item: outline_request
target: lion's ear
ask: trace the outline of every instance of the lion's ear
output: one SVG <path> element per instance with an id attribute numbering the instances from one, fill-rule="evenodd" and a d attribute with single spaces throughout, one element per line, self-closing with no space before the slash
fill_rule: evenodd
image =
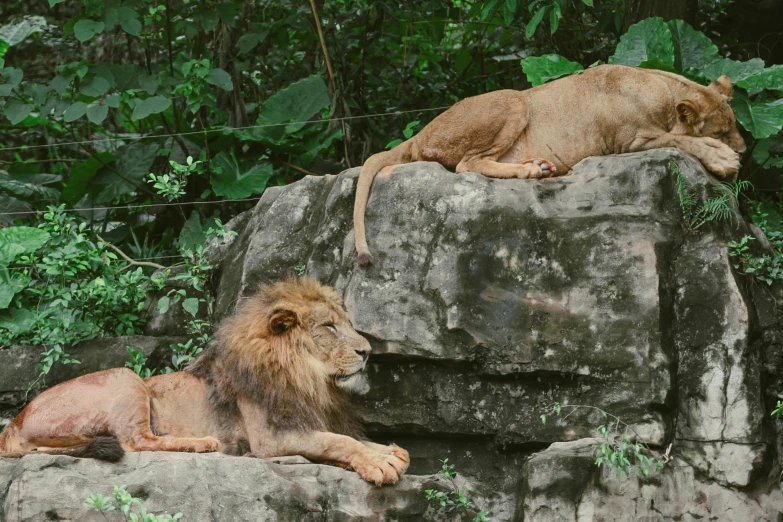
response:
<path id="1" fill-rule="evenodd" d="M 693 101 L 685 100 L 676 105 L 677 118 L 682 122 L 693 125 L 699 120 L 699 113 L 697 105 Z"/>
<path id="2" fill-rule="evenodd" d="M 732 96 L 732 86 L 730 78 L 726 75 L 722 75 L 709 85 L 709 87 L 725 97 L 730 100 Z"/>
<path id="3" fill-rule="evenodd" d="M 288 331 L 294 327 L 299 323 L 297 315 L 294 311 L 278 308 L 271 312 L 269 319 L 269 331 L 275 335 L 279 335 Z"/>

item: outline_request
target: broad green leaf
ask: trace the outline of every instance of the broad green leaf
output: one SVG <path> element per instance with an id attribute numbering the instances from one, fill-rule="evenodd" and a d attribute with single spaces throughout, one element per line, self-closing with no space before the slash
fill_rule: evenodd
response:
<path id="1" fill-rule="evenodd" d="M 218 68 L 214 68 L 209 71 L 204 79 L 208 83 L 219 87 L 227 91 L 233 91 L 233 85 L 231 77 L 225 70 Z"/>
<path id="2" fill-rule="evenodd" d="M 184 310 L 188 312 L 191 316 L 195 317 L 197 315 L 198 311 L 199 302 L 197 298 L 187 298 L 182 301 L 182 306 Z"/>
<path id="3" fill-rule="evenodd" d="M 751 102 L 747 96 L 741 90 L 734 93 L 731 105 L 735 112 L 737 119 L 742 125 L 747 130 L 757 139 L 763 139 L 779 132 L 783 127 L 783 98 L 769 101 L 755 101 Z"/>
<path id="4" fill-rule="evenodd" d="M 138 36 L 142 28 L 141 22 L 137 19 L 127 19 L 120 22 L 121 29 L 129 34 L 134 36 Z"/>
<path id="5" fill-rule="evenodd" d="M 104 105 L 93 105 L 88 108 L 86 113 L 88 120 L 94 124 L 98 125 L 102 123 L 106 118 L 108 114 L 108 106 Z"/>
<path id="6" fill-rule="evenodd" d="M 513 21 L 516 12 L 517 6 L 517 0 L 506 0 L 504 8 L 504 23 L 509 26 Z"/>
<path id="7" fill-rule="evenodd" d="M 104 78 L 97 76 L 95 76 L 80 86 L 79 91 L 86 96 L 95 97 L 101 96 L 109 90 L 110 86 L 109 82 Z"/>
<path id="8" fill-rule="evenodd" d="M 152 75 L 142 74 L 138 76 L 138 82 L 141 89 L 147 92 L 153 96 L 161 84 L 161 76 L 156 74 Z"/>
<path id="9" fill-rule="evenodd" d="M 523 71 L 526 75 L 528 80 L 534 87 L 545 83 L 551 80 L 583 70 L 583 67 L 579 63 L 572 62 L 561 56 L 556 54 L 550 54 L 539 57 L 530 57 L 521 61 Z"/>
<path id="10" fill-rule="evenodd" d="M 8 74 L 8 83 L 12 85 L 16 86 L 20 84 L 23 78 L 23 71 L 17 68 L 13 68 Z"/>
<path id="11" fill-rule="evenodd" d="M 83 43 L 87 41 L 97 34 L 103 32 L 105 23 L 88 19 L 81 19 L 74 26 L 74 34 L 79 41 Z"/>
<path id="12" fill-rule="evenodd" d="M 290 134 L 299 130 L 305 125 L 305 121 L 310 120 L 330 104 L 327 86 L 319 75 L 312 75 L 296 82 L 282 89 L 267 99 L 260 110 L 256 125 L 289 124 L 284 126 L 271 127 L 256 129 L 255 135 L 259 137 L 268 137 L 274 140 L 279 140 L 285 133 Z"/>
<path id="13" fill-rule="evenodd" d="M 83 162 L 79 163 L 73 164 L 68 175 L 68 181 L 65 185 L 62 196 L 64 201 L 72 206 L 86 194 L 89 182 L 104 166 L 114 162 L 116 157 L 108 152 L 101 152 L 96 155 Z"/>
<path id="14" fill-rule="evenodd" d="M 121 97 L 118 95 L 110 95 L 105 98 L 105 103 L 108 107 L 115 108 L 119 108 L 120 104 Z"/>
<path id="15" fill-rule="evenodd" d="M 145 186 L 145 181 L 152 167 L 159 145 L 154 142 L 138 141 L 117 149 L 114 153 L 117 159 L 111 169 L 102 169 L 89 183 L 90 190 L 96 185 L 100 190 L 91 191 L 95 196 L 94 203 L 99 204 L 107 203 L 121 195 L 137 192 L 139 186 Z"/>
<path id="16" fill-rule="evenodd" d="M 736 85 L 745 89 L 752 94 L 760 91 L 766 89 L 779 91 L 783 91 L 783 65 L 774 65 L 750 76 L 736 82 Z"/>
<path id="17" fill-rule="evenodd" d="M 169 98 L 162 96 L 154 96 L 141 101 L 134 109 L 132 115 L 132 120 L 135 121 L 145 118 L 153 114 L 161 113 L 171 106 L 171 101 Z"/>
<path id="18" fill-rule="evenodd" d="M 220 173 L 213 172 L 210 179 L 211 185 L 216 195 L 222 196 L 229 199 L 243 199 L 263 192 L 269 179 L 273 173 L 273 169 L 270 163 L 262 162 L 254 165 L 244 172 L 240 169 L 234 156 L 226 151 L 223 151 L 212 160 L 211 165 L 214 170 L 220 169 Z"/>
<path id="19" fill-rule="evenodd" d="M 47 26 L 45 18 L 41 16 L 25 16 L 17 20 L 0 28 L 0 40 L 6 42 L 10 47 L 20 43 L 33 33 L 40 32 Z"/>
<path id="20" fill-rule="evenodd" d="M 559 22 L 562 16 L 560 4 L 556 2 L 552 4 L 552 8 L 550 12 L 550 34 L 553 35 L 557 30 L 559 26 Z"/>
<path id="21" fill-rule="evenodd" d="M 674 48 L 672 40 L 672 33 L 661 17 L 651 17 L 631 26 L 626 33 L 622 36 L 613 56 L 609 57 L 609 63 L 633 66 L 638 66 L 645 62 L 656 59 L 665 64 L 674 65 Z"/>
<path id="22" fill-rule="evenodd" d="M 9 84 L 0 84 L 0 97 L 6 97 L 11 95 L 13 90 L 13 86 Z"/>
<path id="23" fill-rule="evenodd" d="M 589 7 L 593 7 L 593 0 L 582 0 L 583 3 Z"/>
<path id="24" fill-rule="evenodd" d="M 771 137 L 764 139 L 758 141 L 753 149 L 752 155 L 755 161 L 761 166 L 765 168 L 783 168 L 783 156 L 770 156 L 770 148 L 775 147 L 781 147 L 783 144 L 783 137 L 777 136 L 771 136 Z"/>
<path id="25" fill-rule="evenodd" d="M 267 28 L 245 33 L 237 40 L 237 47 L 239 51 L 238 55 L 242 55 L 254 49 L 258 44 L 263 42 L 268 35 L 269 31 Z"/>
<path id="26" fill-rule="evenodd" d="M 75 102 L 68 107 L 63 114 L 63 118 L 65 122 L 72 122 L 80 118 L 86 114 L 88 106 L 82 102 Z"/>
<path id="27" fill-rule="evenodd" d="M 67 0 L 48 0 L 49 6 L 50 8 L 53 7 L 58 4 L 61 3 L 65 2 Z"/>
<path id="28" fill-rule="evenodd" d="M 712 81 L 723 75 L 727 75 L 731 80 L 732 84 L 736 84 L 741 81 L 760 72 L 764 69 L 764 61 L 758 58 L 755 58 L 745 62 L 736 61 L 725 58 L 721 58 L 705 66 L 702 70 L 705 77 Z"/>
<path id="29" fill-rule="evenodd" d="M 20 123 L 28 116 L 35 106 L 31 104 L 26 104 L 14 99 L 7 102 L 4 110 L 4 114 L 13 125 Z"/>
<path id="30" fill-rule="evenodd" d="M 0 269 L 0 310 L 7 309 L 14 295 L 22 290 L 24 286 L 19 284 L 12 280 L 9 271 Z"/>
<path id="31" fill-rule="evenodd" d="M 159 299 L 159 300 L 157 305 L 158 309 L 161 314 L 166 314 L 169 309 L 170 303 L 170 299 L 168 296 L 164 296 Z"/>
<path id="32" fill-rule="evenodd" d="M 672 39 L 674 50 L 674 67 L 679 73 L 689 68 L 700 68 L 709 63 L 719 58 L 719 51 L 717 46 L 703 33 L 698 31 L 682 20 L 669 20 L 667 24 L 672 35 Z"/>
<path id="33" fill-rule="evenodd" d="M 52 187 L 45 186 L 61 181 L 61 176 L 53 174 L 41 174 L 22 172 L 11 173 L 4 171 L 0 171 L 0 188 L 17 197 L 23 199 L 39 199 L 51 202 L 59 200 L 60 192 Z"/>
<path id="34" fill-rule="evenodd" d="M 50 237 L 48 233 L 37 228 L 22 226 L 13 226 L 0 229 L 0 267 L 7 267 L 18 255 L 31 253 L 42 247 Z"/>
<path id="35" fill-rule="evenodd" d="M 35 325 L 36 319 L 36 314 L 30 310 L 22 308 L 11 308 L 6 312 L 0 314 L 0 328 L 7 330 L 13 335 L 21 335 L 27 333 L 32 330 Z"/>
<path id="36" fill-rule="evenodd" d="M 481 21 L 488 21 L 493 11 L 499 0 L 489 0 L 485 2 L 484 1 L 481 13 Z"/>
<path id="37" fill-rule="evenodd" d="M 526 28 L 525 39 L 528 40 L 534 35 L 536 31 L 538 26 L 543 19 L 546 13 L 547 7 L 540 7 L 531 19 Z"/>

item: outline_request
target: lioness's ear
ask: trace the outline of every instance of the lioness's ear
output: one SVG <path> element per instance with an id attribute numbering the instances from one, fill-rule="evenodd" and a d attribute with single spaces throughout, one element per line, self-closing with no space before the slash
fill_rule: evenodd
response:
<path id="1" fill-rule="evenodd" d="M 699 118 L 698 106 L 693 102 L 689 100 L 685 100 L 676 105 L 677 118 L 682 122 L 690 124 L 695 124 Z"/>
<path id="2" fill-rule="evenodd" d="M 722 75 L 709 85 L 709 89 L 710 88 L 716 91 L 726 97 L 727 99 L 731 99 L 732 95 L 732 85 L 729 77 L 725 75 Z"/>
<path id="3" fill-rule="evenodd" d="M 274 335 L 279 335 L 289 330 L 298 324 L 298 318 L 295 312 L 285 309 L 277 308 L 270 313 L 269 320 L 269 329 Z"/>

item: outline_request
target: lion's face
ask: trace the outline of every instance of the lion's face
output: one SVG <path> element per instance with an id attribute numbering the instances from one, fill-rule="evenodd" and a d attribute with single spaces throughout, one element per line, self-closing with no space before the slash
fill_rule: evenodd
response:
<path id="1" fill-rule="evenodd" d="M 365 370 L 371 347 L 368 341 L 353 328 L 342 306 L 342 301 L 332 289 L 321 285 L 310 279 L 304 279 L 297 284 L 304 290 L 298 295 L 287 295 L 269 306 L 272 310 L 269 316 L 269 331 L 274 336 L 286 336 L 290 339 L 299 339 L 296 349 L 303 351 L 299 355 L 306 359 L 313 358 L 312 365 L 318 367 L 317 374 L 324 375 L 338 388 L 351 393 L 363 394 L 370 390 Z M 295 286 L 292 282 L 288 286 Z"/>
<path id="2" fill-rule="evenodd" d="M 330 377 L 336 386 L 348 392 L 362 394 L 370 390 L 365 370 L 367 360 L 371 350 L 369 342 L 355 331 L 342 309 L 336 310 L 329 306 L 319 304 L 312 309 L 308 321 L 308 325 L 315 344 L 318 349 L 318 355 L 326 366 Z"/>

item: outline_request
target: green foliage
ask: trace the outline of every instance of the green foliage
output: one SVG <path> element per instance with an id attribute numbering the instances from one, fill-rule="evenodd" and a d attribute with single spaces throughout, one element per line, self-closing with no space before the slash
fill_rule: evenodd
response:
<path id="1" fill-rule="evenodd" d="M 149 280 L 140 267 L 135 270 L 127 270 L 129 266 L 117 260 L 117 255 L 108 249 L 106 243 L 96 237 L 87 225 L 66 213 L 62 206 L 49 208 L 38 227 L 11 227 L 1 230 L 0 234 L 5 241 L 0 241 L 0 296 L 4 296 L 0 313 L 0 347 L 27 344 L 45 347 L 40 367 L 42 377 L 48 373 L 54 363 L 77 363 L 64 350 L 71 344 L 103 335 L 130 335 L 139 333 L 144 321 L 141 317 L 145 296 L 144 286 Z"/>
<path id="2" fill-rule="evenodd" d="M 733 223 L 735 218 L 739 221 L 738 200 L 741 193 L 753 187 L 750 182 L 742 180 L 732 183 L 723 183 L 713 187 L 713 196 L 707 199 L 702 203 L 692 185 L 682 174 L 678 164 L 672 161 L 669 165 L 670 171 L 675 174 L 678 200 L 683 214 L 683 222 L 688 230 L 694 231 L 709 222 L 729 221 Z"/>
<path id="3" fill-rule="evenodd" d="M 531 84 L 537 86 L 545 83 L 551 80 L 583 70 L 583 67 L 579 64 L 568 60 L 563 57 L 556 54 L 550 54 L 538 57 L 530 57 L 522 60 L 521 64 L 522 68 Z"/>
<path id="4" fill-rule="evenodd" d="M 110 497 L 106 497 L 99 493 L 93 493 L 85 500 L 84 505 L 88 510 L 95 511 L 102 514 L 107 521 L 109 520 L 106 514 L 117 511 L 123 515 L 123 519 L 127 522 L 174 522 L 183 518 L 182 512 L 172 515 L 164 514 L 158 515 L 148 512 L 141 499 L 133 497 L 127 490 L 125 486 L 115 486 L 112 491 L 117 504 L 115 507 Z"/>
<path id="5" fill-rule="evenodd" d="M 738 241 L 733 241 L 728 244 L 729 254 L 734 260 L 733 266 L 743 274 L 750 275 L 770 286 L 776 281 L 783 281 L 783 221 L 780 217 L 772 218 L 761 203 L 750 201 L 751 209 L 750 215 L 751 220 L 765 236 L 768 243 L 769 248 L 759 252 L 754 252 L 752 247 L 755 237 L 746 234 Z"/>
<path id="6" fill-rule="evenodd" d="M 657 458 L 646 444 L 632 441 L 631 433 L 636 435 L 632 427 L 617 417 L 595 406 L 583 405 L 565 405 L 555 402 L 547 413 L 540 416 L 543 425 L 546 425 L 548 413 L 557 417 L 558 424 L 562 425 L 569 416 L 580 410 L 594 410 L 600 413 L 605 422 L 596 428 L 601 435 L 602 441 L 595 453 L 595 463 L 597 467 L 606 467 L 610 470 L 615 470 L 617 476 L 625 474 L 628 478 L 640 474 L 646 480 L 652 472 L 663 469 L 666 463 L 670 460 L 669 453 L 671 449 L 671 444 L 661 458 Z M 570 411 L 565 417 L 561 417 L 561 412 L 565 409 Z"/>
<path id="7" fill-rule="evenodd" d="M 419 125 L 421 121 L 415 120 L 417 121 L 412 121 L 407 124 L 403 131 L 403 135 L 406 140 L 411 138 L 413 136 L 416 129 Z M 404 141 L 401 139 L 395 139 L 390 142 L 386 145 L 386 149 L 392 149 L 402 143 Z"/>
<path id="8" fill-rule="evenodd" d="M 431 489 L 425 490 L 426 499 L 432 503 L 438 506 L 438 514 L 449 513 L 464 513 L 473 515 L 472 522 L 490 522 L 489 514 L 485 511 L 475 512 L 474 505 L 469 499 L 467 489 L 459 489 L 454 479 L 458 476 L 455 470 L 455 465 L 448 463 L 449 459 L 441 459 L 442 467 L 439 473 L 442 480 L 448 485 L 449 489 L 444 491 L 437 489 Z"/>
<path id="9" fill-rule="evenodd" d="M 147 360 L 142 350 L 136 350 L 130 346 L 126 346 L 126 350 L 128 351 L 130 358 L 125 364 L 125 366 L 131 369 L 140 377 L 144 379 L 152 376 L 156 370 L 146 367 Z"/>

